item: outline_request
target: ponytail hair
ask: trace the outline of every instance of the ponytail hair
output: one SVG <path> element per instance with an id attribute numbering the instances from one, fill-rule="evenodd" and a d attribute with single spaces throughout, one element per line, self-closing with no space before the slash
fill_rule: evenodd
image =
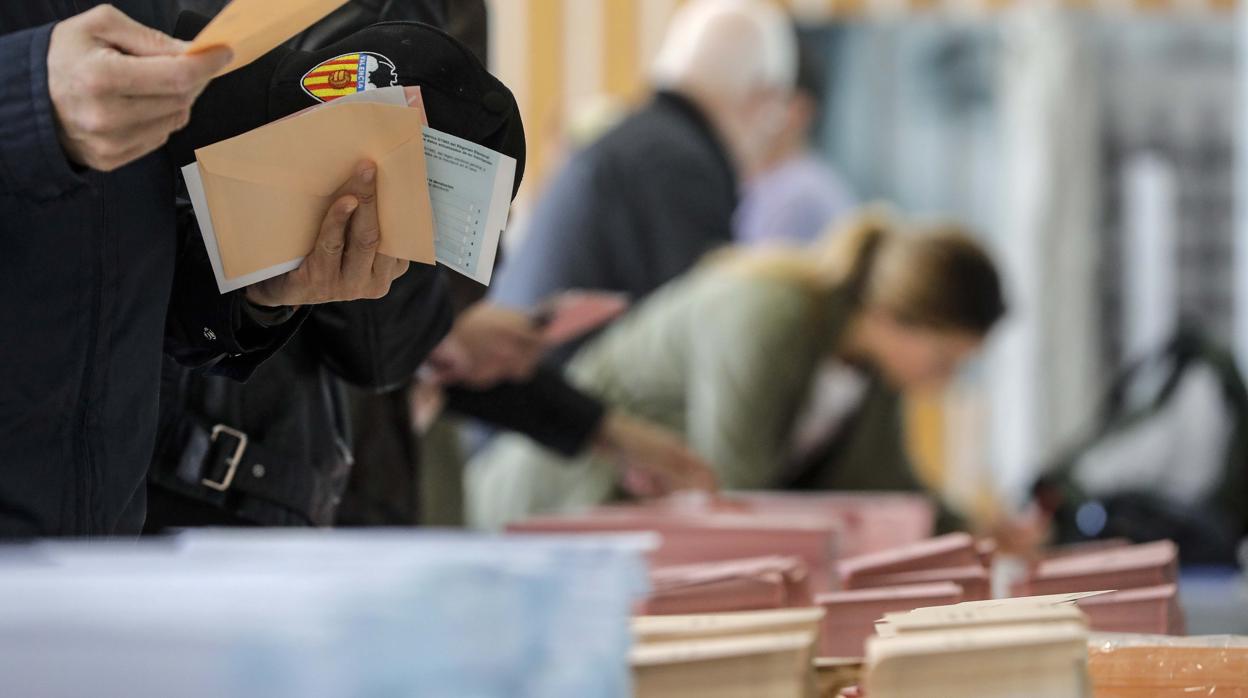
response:
<path id="1" fill-rule="evenodd" d="M 883 208 L 871 207 L 809 248 L 730 253 L 729 264 L 743 274 L 790 280 L 818 292 L 837 290 L 845 294 L 856 307 L 886 311 L 902 322 L 944 331 L 962 331 L 983 337 L 1008 311 L 998 270 L 986 250 L 959 226 L 948 224 L 904 227 Z"/>

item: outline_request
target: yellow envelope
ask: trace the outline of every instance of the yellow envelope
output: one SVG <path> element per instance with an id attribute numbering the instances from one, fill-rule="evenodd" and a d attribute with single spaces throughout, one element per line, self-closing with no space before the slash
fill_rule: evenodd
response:
<path id="1" fill-rule="evenodd" d="M 216 75 L 222 75 L 249 64 L 307 28 L 347 2 L 347 0 L 232 0 L 199 34 L 188 49 L 188 53 L 198 53 L 217 46 L 227 46 L 233 50 L 233 61 Z"/>
<path id="2" fill-rule="evenodd" d="M 315 109 L 195 151 L 225 277 L 233 279 L 306 256 L 312 250 L 324 217 L 341 185 L 354 175 L 361 160 L 370 159 L 377 164 L 377 204 L 382 236 L 379 251 L 389 256 L 432 265 L 435 261 L 434 232 L 424 152 L 422 110 L 375 103 L 348 103 Z"/>

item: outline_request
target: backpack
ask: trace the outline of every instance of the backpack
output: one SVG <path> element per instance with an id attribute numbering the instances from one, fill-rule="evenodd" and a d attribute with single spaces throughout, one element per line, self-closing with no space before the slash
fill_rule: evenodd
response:
<path id="1" fill-rule="evenodd" d="M 1099 422 L 1090 437 L 1061 456 L 1035 486 L 1037 500 L 1054 514 L 1054 529 L 1060 544 L 1110 538 L 1125 538 L 1139 543 L 1170 538 L 1179 544 L 1181 559 L 1187 563 L 1234 563 L 1241 540 L 1248 532 L 1248 392 L 1231 354 L 1191 328 L 1183 328 L 1158 352 L 1130 365 L 1113 380 Z"/>

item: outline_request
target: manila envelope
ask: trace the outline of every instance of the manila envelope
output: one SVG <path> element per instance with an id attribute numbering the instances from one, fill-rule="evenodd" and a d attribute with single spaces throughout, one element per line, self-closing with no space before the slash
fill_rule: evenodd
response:
<path id="1" fill-rule="evenodd" d="M 217 73 L 218 77 L 249 64 L 309 27 L 336 9 L 346 4 L 347 0 L 233 0 L 201 31 L 188 49 L 188 53 L 194 54 L 219 46 L 227 46 L 233 51 L 233 59 L 227 66 Z"/>
<path id="2" fill-rule="evenodd" d="M 233 279 L 302 258 L 311 251 L 335 192 L 355 174 L 359 161 L 369 159 L 377 164 L 377 205 L 381 229 L 380 254 L 431 265 L 435 262 L 433 221 L 428 190 L 422 130 L 424 116 L 420 109 L 370 103 L 349 103 L 316 109 L 195 151 L 226 279 Z"/>

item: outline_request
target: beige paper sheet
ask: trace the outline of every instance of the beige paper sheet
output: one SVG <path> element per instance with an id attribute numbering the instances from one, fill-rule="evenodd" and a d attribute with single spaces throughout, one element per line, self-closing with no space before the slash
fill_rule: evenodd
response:
<path id="1" fill-rule="evenodd" d="M 347 0 L 232 0 L 194 40 L 187 52 L 193 54 L 220 46 L 228 46 L 233 52 L 233 60 L 216 75 L 223 75 L 251 63 L 345 4 Z"/>

